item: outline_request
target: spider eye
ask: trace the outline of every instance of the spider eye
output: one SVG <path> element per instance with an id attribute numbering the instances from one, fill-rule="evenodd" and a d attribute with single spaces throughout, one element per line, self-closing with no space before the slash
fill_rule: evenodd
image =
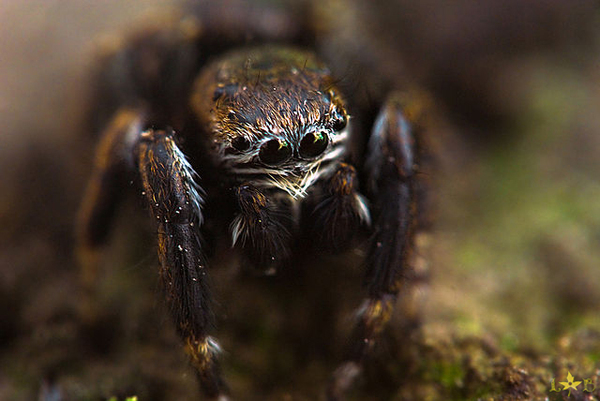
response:
<path id="1" fill-rule="evenodd" d="M 312 132 L 305 135 L 300 142 L 299 153 L 301 157 L 306 158 L 312 158 L 316 157 L 320 155 L 324 152 L 328 145 L 329 140 L 327 134 L 321 131 L 319 132 Z"/>
<path id="2" fill-rule="evenodd" d="M 260 148 L 258 156 L 261 162 L 267 165 L 276 165 L 280 164 L 290 158 L 292 150 L 288 143 L 283 141 L 280 141 L 276 139 L 272 139 L 264 143 Z"/>
<path id="3" fill-rule="evenodd" d="M 347 118 L 346 114 L 342 112 L 343 113 L 336 113 L 336 114 L 333 118 L 330 124 L 331 128 L 335 131 L 338 132 L 342 130 L 346 127 L 347 123 Z"/>
<path id="4" fill-rule="evenodd" d="M 242 152 L 250 148 L 250 143 L 248 139 L 242 136 L 238 137 L 234 138 L 231 142 L 232 147 L 238 151 Z"/>

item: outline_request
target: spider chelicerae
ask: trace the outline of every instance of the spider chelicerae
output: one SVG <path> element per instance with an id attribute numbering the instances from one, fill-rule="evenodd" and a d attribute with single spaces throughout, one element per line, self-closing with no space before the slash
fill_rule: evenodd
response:
<path id="1" fill-rule="evenodd" d="M 229 395 L 218 364 L 219 344 L 211 334 L 213 317 L 208 277 L 210 266 L 204 232 L 206 203 L 219 204 L 218 214 L 207 217 L 229 228 L 231 243 L 249 265 L 272 275 L 294 255 L 298 238 L 318 238 L 312 246 L 319 251 L 338 251 L 352 246 L 355 233 L 367 232 L 370 244 L 365 257 L 367 291 L 363 304 L 357 307 L 357 320 L 346 356 L 334 373 L 327 391 L 328 399 L 340 399 L 363 368 L 363 362 L 391 316 L 399 291 L 410 276 L 410 260 L 417 224 L 419 188 L 416 178 L 420 147 L 415 128 L 416 110 L 409 96 L 391 87 L 374 112 L 361 103 L 344 98 L 340 82 L 314 52 L 292 46 L 307 43 L 300 32 L 309 32 L 301 23 L 276 32 L 249 24 L 238 26 L 229 18 L 212 15 L 208 20 L 185 19 L 169 30 L 144 31 L 116 49 L 103 65 L 96 116 L 102 132 L 93 174 L 81 207 L 79 226 L 80 251 L 86 284 L 92 287 L 98 249 L 107 241 L 110 223 L 122 192 L 123 183 L 131 179 L 140 183 L 140 191 L 156 224 L 161 283 L 178 332 L 206 397 L 226 399 Z M 235 46 L 240 40 L 236 30 L 253 39 L 244 46 Z M 359 153 L 351 151 L 366 142 L 366 151 Z"/>

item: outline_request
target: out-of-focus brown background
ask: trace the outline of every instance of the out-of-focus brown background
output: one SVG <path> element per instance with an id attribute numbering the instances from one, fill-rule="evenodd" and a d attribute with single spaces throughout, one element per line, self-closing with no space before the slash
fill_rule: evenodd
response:
<path id="1" fill-rule="evenodd" d="M 383 2 L 376 6 L 330 0 L 319 6 L 335 24 L 335 10 L 356 9 L 355 30 L 331 29 L 347 44 L 373 45 L 380 62 L 387 64 L 431 94 L 433 100 L 431 129 L 439 159 L 433 177 L 436 206 L 434 230 L 421 238 L 421 261 L 428 261 L 431 282 L 418 288 L 415 296 L 425 301 L 419 315 L 423 328 L 408 341 L 396 332 L 403 329 L 402 316 L 397 315 L 372 367 L 353 393 L 354 399 L 566 399 L 566 392 L 549 393 L 551 380 L 564 381 L 569 370 L 577 380 L 592 379 L 600 389 L 600 10 L 596 1 L 518 0 Z M 107 323 L 101 332 L 89 333 L 82 328 L 79 315 L 80 292 L 73 247 L 75 215 L 90 168 L 95 139 L 82 125 L 95 51 L 101 38 L 142 27 L 177 5 L 158 1 L 46 1 L 16 2 L 0 0 L 0 400 L 32 400 L 40 394 L 61 394 L 65 400 L 100 399 L 138 395 L 142 400 L 195 399 L 197 388 L 160 299 L 152 228 L 135 201 L 126 204 L 105 258 L 99 302 Z M 337 258 L 320 256 L 316 272 L 302 276 L 304 281 L 289 291 L 283 279 L 240 279 L 227 264 L 214 274 L 220 320 L 216 334 L 225 346 L 224 370 L 238 399 L 317 399 L 341 353 L 344 330 L 351 324 L 351 309 L 360 302 L 360 250 Z M 580 386 L 571 399 L 590 399 Z"/>

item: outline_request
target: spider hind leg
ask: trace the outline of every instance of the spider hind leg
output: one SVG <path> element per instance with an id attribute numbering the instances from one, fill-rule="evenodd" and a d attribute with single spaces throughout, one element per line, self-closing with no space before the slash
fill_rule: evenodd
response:
<path id="1" fill-rule="evenodd" d="M 95 153 L 93 173 L 88 183 L 78 214 L 77 227 L 77 255 L 80 268 L 80 278 L 84 292 L 82 303 L 83 320 L 90 324 L 97 320 L 99 311 L 95 308 L 96 287 L 98 279 L 101 250 L 107 243 L 112 225 L 119 205 L 128 186 L 128 182 L 133 176 L 135 165 L 132 155 L 137 133 L 140 132 L 144 119 L 144 111 L 122 107 L 113 117 L 103 132 Z"/>

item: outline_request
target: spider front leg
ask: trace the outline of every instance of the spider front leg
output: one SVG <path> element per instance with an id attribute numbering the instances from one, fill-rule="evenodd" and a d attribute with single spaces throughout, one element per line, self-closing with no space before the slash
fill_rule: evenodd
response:
<path id="1" fill-rule="evenodd" d="M 373 202 L 374 232 L 366 259 L 366 282 L 368 297 L 359 309 L 357 319 L 346 360 L 335 372 L 328 391 L 328 397 L 332 400 L 343 399 L 345 392 L 362 371 L 364 361 L 391 317 L 398 294 L 407 284 L 410 279 L 412 271 L 410 263 L 414 245 L 414 237 L 417 220 L 417 192 L 416 171 L 418 152 L 417 144 L 412 125 L 407 116 L 404 99 L 398 94 L 388 100 L 376 119 L 369 144 L 369 153 L 366 164 L 371 195 Z"/>
<path id="2" fill-rule="evenodd" d="M 290 220 L 286 216 L 281 204 L 277 203 L 257 188 L 249 184 L 243 184 L 235 189 L 239 209 L 239 213 L 235 218 L 231 226 L 233 246 L 239 241 L 244 248 L 245 253 L 252 265 L 268 273 L 279 266 L 290 255 Z"/>
<path id="3" fill-rule="evenodd" d="M 202 203 L 201 190 L 195 181 L 195 173 L 175 143 L 170 130 L 157 130 L 151 129 L 142 133 L 136 151 L 138 164 L 145 195 L 157 225 L 158 239 L 158 252 L 162 285 L 178 332 L 185 344 L 185 349 L 196 371 L 202 389 L 206 395 L 212 398 L 224 399 L 225 385 L 221 378 L 217 359 L 219 347 L 216 341 L 207 334 L 212 322 L 211 301 L 207 280 L 206 263 L 198 227 L 202 222 L 201 207 Z"/>
<path id="4" fill-rule="evenodd" d="M 196 369 L 203 391 L 210 397 L 223 397 L 225 386 L 220 376 L 217 361 L 218 344 L 207 333 L 212 323 L 211 304 L 206 275 L 206 265 L 199 230 L 202 219 L 201 207 L 202 203 L 201 192 L 194 179 L 195 173 L 175 143 L 170 130 L 142 130 L 147 118 L 141 110 L 121 109 L 115 115 L 102 136 L 97 152 L 94 172 L 81 207 L 79 225 L 79 252 L 84 273 L 83 278 L 86 291 L 85 304 L 94 302 L 92 294 L 95 280 L 98 250 L 106 241 L 113 216 L 127 181 L 133 177 L 133 172 L 137 168 L 141 177 L 144 195 L 148 201 L 153 216 L 157 223 L 158 247 L 161 279 L 169 307 L 192 364 Z M 83 317 L 92 321 L 97 317 L 93 315 Z"/>

